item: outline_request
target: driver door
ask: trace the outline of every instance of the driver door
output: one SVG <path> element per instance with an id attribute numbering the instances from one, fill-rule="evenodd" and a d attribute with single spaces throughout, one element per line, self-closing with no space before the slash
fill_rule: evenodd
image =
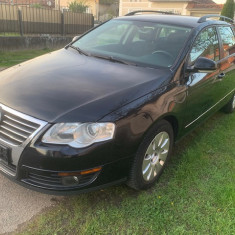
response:
<path id="1" fill-rule="evenodd" d="M 211 111 L 216 103 L 217 102 L 216 95 L 216 88 L 215 84 L 220 71 L 219 64 L 217 70 L 212 73 L 205 73 L 195 72 L 187 73 L 185 78 L 187 82 L 187 110 L 185 122 L 185 127 L 188 131 L 193 128 L 210 115 Z M 205 57 L 211 59 L 215 61 L 219 61 L 220 57 L 219 42 L 217 32 L 215 27 L 208 27 L 199 33 L 197 38 L 194 43 L 189 55 L 188 66 L 193 66 L 198 57 Z"/>

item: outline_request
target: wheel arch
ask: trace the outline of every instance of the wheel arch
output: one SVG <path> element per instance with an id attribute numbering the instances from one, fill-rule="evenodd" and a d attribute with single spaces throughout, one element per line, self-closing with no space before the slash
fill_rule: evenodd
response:
<path id="1" fill-rule="evenodd" d="M 150 129 L 160 121 L 163 120 L 167 121 L 172 126 L 174 134 L 174 140 L 176 140 L 178 136 L 179 132 L 179 122 L 176 116 L 172 114 L 167 114 L 165 115 L 164 115 L 160 117 L 153 121 L 153 122 L 148 128 L 145 132 L 146 133 L 142 136 L 144 137 Z"/>
<path id="2" fill-rule="evenodd" d="M 163 120 L 161 119 L 168 121 L 171 125 L 173 129 L 174 135 L 174 137 L 175 141 L 178 135 L 179 129 L 179 124 L 178 120 L 175 116 L 171 115 L 168 115 L 159 120 Z"/>

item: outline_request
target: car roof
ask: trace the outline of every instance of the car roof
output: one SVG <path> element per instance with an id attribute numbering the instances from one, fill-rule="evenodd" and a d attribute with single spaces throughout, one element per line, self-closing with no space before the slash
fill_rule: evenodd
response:
<path id="1" fill-rule="evenodd" d="M 116 19 L 123 20 L 143 21 L 155 22 L 165 24 L 180 26 L 185 27 L 195 28 L 198 26 L 204 24 L 202 23 L 198 23 L 200 17 L 187 16 L 175 15 L 168 15 L 148 14 L 141 14 L 143 15 L 138 14 L 140 15 L 127 16 L 123 16 Z M 207 25 L 211 23 L 212 24 L 226 24 L 231 25 L 224 21 L 222 21 L 209 19 L 206 21 Z"/>

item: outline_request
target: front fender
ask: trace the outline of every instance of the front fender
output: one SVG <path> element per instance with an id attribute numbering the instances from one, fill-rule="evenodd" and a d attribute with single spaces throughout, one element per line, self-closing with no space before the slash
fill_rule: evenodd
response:
<path id="1" fill-rule="evenodd" d="M 160 88 L 134 101 L 111 113 L 104 117 L 99 121 L 106 122 L 114 122 L 116 125 L 116 133 L 115 137 L 119 146 L 124 151 L 128 149 L 129 151 L 133 151 L 131 154 L 136 150 L 140 143 L 144 135 L 155 122 L 161 119 L 170 116 L 175 116 L 179 121 L 182 115 L 183 117 L 183 110 L 185 107 L 186 87 L 180 86 L 173 82 L 166 86 Z M 181 122 L 178 123 L 182 126 Z"/>

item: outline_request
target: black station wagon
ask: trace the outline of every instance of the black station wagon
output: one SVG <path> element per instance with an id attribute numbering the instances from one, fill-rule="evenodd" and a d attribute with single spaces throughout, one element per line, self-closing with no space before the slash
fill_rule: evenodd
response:
<path id="1" fill-rule="evenodd" d="M 169 160 L 174 143 L 221 108 L 231 114 L 235 109 L 235 42 L 233 25 L 224 21 L 226 17 L 218 16 L 220 20 L 213 20 L 214 14 L 199 18 L 166 14 L 134 14 L 111 20 L 93 29 L 76 39 L 64 48 L 5 70 L 0 73 L 0 171 L 10 178 L 28 187 L 49 193 L 62 193 L 83 192 L 123 182 L 135 189 L 146 189 L 156 182 Z"/>

